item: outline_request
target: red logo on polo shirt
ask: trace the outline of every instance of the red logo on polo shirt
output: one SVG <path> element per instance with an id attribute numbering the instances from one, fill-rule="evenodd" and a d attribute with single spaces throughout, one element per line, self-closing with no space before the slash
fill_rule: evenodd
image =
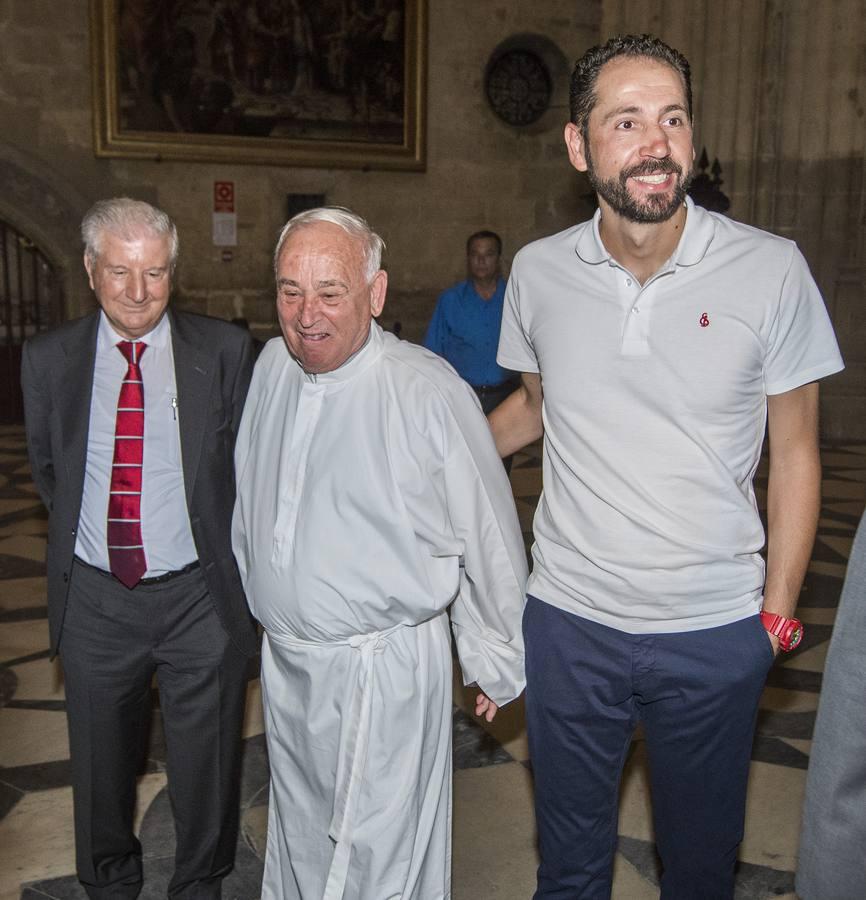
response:
<path id="1" fill-rule="evenodd" d="M 705 312 L 700 315 L 699 323 L 702 328 L 708 327 L 710 323 L 708 314 Z"/>

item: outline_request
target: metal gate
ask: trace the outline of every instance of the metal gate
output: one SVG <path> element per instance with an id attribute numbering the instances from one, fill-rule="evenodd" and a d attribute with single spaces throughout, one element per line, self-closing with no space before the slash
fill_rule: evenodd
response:
<path id="1" fill-rule="evenodd" d="M 23 408 L 20 386 L 21 347 L 27 338 L 58 323 L 63 305 L 62 283 L 55 269 L 32 240 L 5 222 L 0 221 L 0 423 L 9 424 L 23 421 Z"/>

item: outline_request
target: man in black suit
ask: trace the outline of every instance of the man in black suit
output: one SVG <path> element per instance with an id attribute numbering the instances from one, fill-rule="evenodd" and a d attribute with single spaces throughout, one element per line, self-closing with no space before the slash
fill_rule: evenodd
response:
<path id="1" fill-rule="evenodd" d="M 64 673 L 74 796 L 77 872 L 91 898 L 135 898 L 142 885 L 141 846 L 132 831 L 136 778 L 149 716 L 152 677 L 156 674 L 167 746 L 167 775 L 178 843 L 169 897 L 219 898 L 222 879 L 232 868 L 238 825 L 240 738 L 248 658 L 257 651 L 256 638 L 231 549 L 230 526 L 234 499 L 233 449 L 253 363 L 250 335 L 226 322 L 167 309 L 178 245 L 175 227 L 166 214 L 144 202 L 119 198 L 96 203 L 83 219 L 84 263 L 101 310 L 31 339 L 24 347 L 22 373 L 28 446 L 34 480 L 50 513 L 47 558 L 49 624 L 52 653 L 59 653 Z"/>

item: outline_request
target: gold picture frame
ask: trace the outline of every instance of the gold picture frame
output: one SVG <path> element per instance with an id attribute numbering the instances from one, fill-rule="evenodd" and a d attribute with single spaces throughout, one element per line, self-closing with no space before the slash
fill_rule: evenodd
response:
<path id="1" fill-rule="evenodd" d="M 214 0 L 208 4 L 185 0 L 90 0 L 94 138 L 96 156 L 256 164 L 421 171 L 425 168 L 426 0 Z"/>

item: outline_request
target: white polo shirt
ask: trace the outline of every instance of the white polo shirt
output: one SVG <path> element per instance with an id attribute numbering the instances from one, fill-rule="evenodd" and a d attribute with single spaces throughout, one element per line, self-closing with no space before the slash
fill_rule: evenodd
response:
<path id="1" fill-rule="evenodd" d="M 509 369 L 542 374 L 544 435 L 543 491 L 534 520 L 533 570 L 527 590 L 542 600 L 586 618 L 631 633 L 676 632 L 724 625 L 758 611 L 764 586 L 763 533 L 752 484 L 766 427 L 766 395 L 782 393 L 844 368 L 824 304 L 803 257 L 792 242 L 706 211 L 689 201 L 685 229 L 673 257 L 643 286 L 608 254 L 598 234 L 599 213 L 592 220 L 526 246 L 515 257 L 505 299 L 498 362 Z"/>

